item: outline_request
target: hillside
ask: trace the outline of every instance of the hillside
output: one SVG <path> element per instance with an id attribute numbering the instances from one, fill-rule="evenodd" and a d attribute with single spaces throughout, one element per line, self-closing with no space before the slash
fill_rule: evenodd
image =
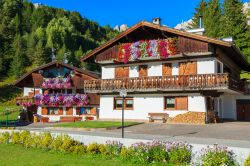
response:
<path id="1" fill-rule="evenodd" d="M 119 33 L 108 26 L 101 26 L 97 23 L 81 16 L 78 12 L 71 12 L 56 8 L 46 6 L 39 4 L 32 4 L 31 2 L 20 0 L 0 0 L 0 80 L 0 112 L 7 107 L 16 109 L 14 97 L 21 95 L 21 90 L 10 85 L 24 73 L 36 67 L 51 61 L 52 48 L 54 50 L 55 58 L 59 60 L 67 59 L 70 64 L 79 67 L 83 67 L 95 71 L 99 70 L 98 66 L 82 64 L 80 61 L 80 57 L 107 41 L 116 36 Z"/>
<path id="2" fill-rule="evenodd" d="M 18 77 L 24 73 L 27 66 L 37 66 L 51 61 L 52 48 L 55 50 L 56 58 L 61 60 L 61 59 L 65 58 L 64 54 L 67 53 L 67 58 L 70 63 L 76 66 L 81 67 L 79 59 L 83 54 L 116 36 L 118 32 L 117 32 L 108 26 L 100 26 L 99 24 L 81 16 L 78 12 L 70 12 L 64 10 L 41 5 L 33 4 L 30 2 L 19 0 L 1 0 L 0 5 L 0 78 L 8 76 L 14 76 Z"/>

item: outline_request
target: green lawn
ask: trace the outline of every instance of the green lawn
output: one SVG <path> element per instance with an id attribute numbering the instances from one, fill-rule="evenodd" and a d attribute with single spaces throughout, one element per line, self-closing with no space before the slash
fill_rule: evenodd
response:
<path id="1" fill-rule="evenodd" d="M 14 112 L 9 114 L 8 116 L 8 120 L 17 120 L 17 118 L 19 115 L 19 110 L 18 112 Z M 5 121 L 6 119 L 6 115 L 0 115 L 0 121 Z"/>
<path id="2" fill-rule="evenodd" d="M 0 144 L 0 165 L 3 166 L 34 166 L 32 165 L 39 166 L 56 166 L 63 165 L 72 166 L 77 165 L 90 166 L 94 165 L 109 166 L 120 166 L 135 165 L 130 163 L 125 163 L 117 159 L 111 159 L 103 158 L 96 156 L 95 157 L 91 156 L 78 155 L 68 154 L 64 154 L 56 152 L 46 151 L 39 149 L 27 149 L 19 145 L 4 144 Z"/>
<path id="3" fill-rule="evenodd" d="M 57 127 L 64 127 L 81 128 L 106 128 L 115 127 L 119 127 L 121 126 L 121 122 L 113 121 L 83 121 L 85 122 L 80 122 L 66 123 L 58 124 Z M 137 122 L 125 122 L 125 126 L 135 125 L 137 124 L 141 124 Z"/>

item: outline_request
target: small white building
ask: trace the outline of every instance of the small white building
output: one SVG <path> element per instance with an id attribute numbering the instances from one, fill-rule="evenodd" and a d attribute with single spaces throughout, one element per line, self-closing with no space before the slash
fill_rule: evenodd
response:
<path id="1" fill-rule="evenodd" d="M 100 93 L 100 106 L 99 119 L 121 119 L 122 105 L 122 99 L 119 95 L 120 89 L 126 89 L 127 93 L 124 104 L 125 112 L 125 119 L 134 119 L 144 120 L 148 119 L 149 113 L 167 113 L 173 122 L 184 123 L 205 123 L 205 121 L 213 121 L 217 118 L 235 120 L 250 120 L 250 96 L 245 95 L 247 91 L 244 81 L 240 79 L 241 70 L 250 71 L 250 65 L 235 45 L 229 42 L 207 37 L 202 35 L 182 31 L 143 21 L 133 26 L 114 39 L 101 46 L 82 58 L 82 61 L 99 63 L 102 67 L 102 79 L 93 81 L 85 81 L 84 86 L 87 93 Z"/>

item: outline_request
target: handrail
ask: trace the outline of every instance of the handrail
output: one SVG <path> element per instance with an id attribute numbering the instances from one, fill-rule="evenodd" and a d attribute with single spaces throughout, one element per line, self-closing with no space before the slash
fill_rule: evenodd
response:
<path id="1" fill-rule="evenodd" d="M 221 74 L 199 74 L 195 75 L 167 76 L 160 76 L 142 77 L 128 78 L 110 79 L 88 80 L 84 80 L 84 87 L 86 92 L 110 92 L 118 90 L 124 88 L 130 91 L 137 91 L 160 90 L 169 90 L 188 89 L 192 90 L 193 89 L 208 89 L 225 88 L 229 88 L 240 91 L 244 90 L 244 84 L 239 80 L 232 77 L 227 73 L 223 73 Z"/>

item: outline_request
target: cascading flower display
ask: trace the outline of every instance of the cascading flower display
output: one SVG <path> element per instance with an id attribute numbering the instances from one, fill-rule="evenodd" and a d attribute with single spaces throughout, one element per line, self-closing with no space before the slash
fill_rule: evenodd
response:
<path id="1" fill-rule="evenodd" d="M 20 100 L 16 102 L 16 105 L 25 107 L 29 107 L 33 105 L 33 101 L 31 100 Z"/>
<path id="2" fill-rule="evenodd" d="M 72 86 L 71 81 L 71 79 L 69 77 L 65 78 L 60 78 L 56 77 L 58 78 L 45 78 L 43 83 L 42 84 L 42 88 L 49 89 L 60 89 L 64 88 L 67 89 L 71 87 Z"/>
<path id="3" fill-rule="evenodd" d="M 175 38 L 167 38 L 169 39 L 151 40 L 142 40 L 132 43 L 125 43 L 120 45 L 117 60 L 126 63 L 130 60 L 133 60 L 147 58 L 153 57 L 151 58 L 166 58 L 171 55 L 173 55 L 178 54 L 176 42 L 177 44 L 177 39 Z"/>
<path id="4" fill-rule="evenodd" d="M 50 94 L 40 95 L 42 94 L 38 94 L 34 96 L 35 104 L 38 105 L 42 105 L 57 106 L 62 105 L 68 107 L 75 105 L 79 106 L 83 106 L 88 104 L 89 103 L 89 99 L 88 95 L 84 94 Z"/>

